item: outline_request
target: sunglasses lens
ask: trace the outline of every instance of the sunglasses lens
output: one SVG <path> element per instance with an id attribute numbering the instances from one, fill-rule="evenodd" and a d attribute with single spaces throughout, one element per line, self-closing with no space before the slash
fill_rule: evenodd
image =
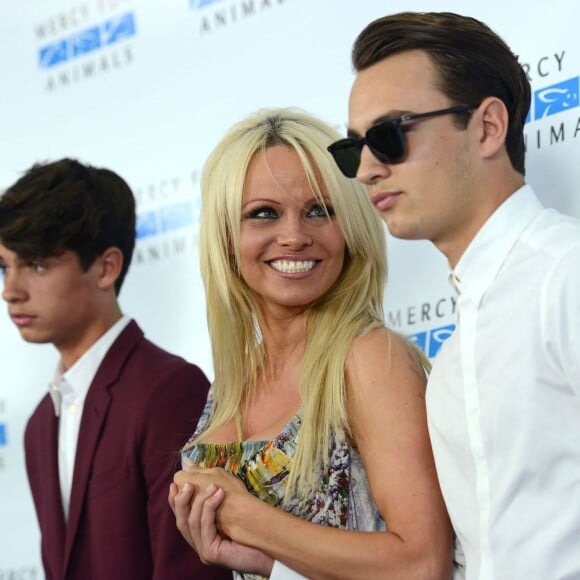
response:
<path id="1" fill-rule="evenodd" d="M 405 157 L 405 145 L 404 134 L 399 123 L 395 121 L 385 121 L 370 128 L 366 134 L 364 140 L 349 138 L 342 139 L 330 145 L 328 149 L 343 174 L 350 179 L 356 177 L 361 158 L 361 142 L 366 142 L 374 156 L 383 163 L 397 163 Z"/>
<path id="2" fill-rule="evenodd" d="M 366 140 L 373 154 L 383 163 L 395 163 L 402 160 L 405 154 L 405 148 L 404 135 L 399 123 L 395 123 L 388 121 L 376 125 L 370 128 L 366 135 Z"/>
<path id="3" fill-rule="evenodd" d="M 360 164 L 360 147 L 353 139 L 347 138 L 336 142 L 330 145 L 328 149 L 342 173 L 349 178 L 355 178 Z"/>

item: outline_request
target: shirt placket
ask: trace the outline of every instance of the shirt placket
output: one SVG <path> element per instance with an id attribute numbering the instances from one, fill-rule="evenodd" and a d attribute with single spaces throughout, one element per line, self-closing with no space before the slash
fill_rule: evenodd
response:
<path id="1" fill-rule="evenodd" d="M 461 321 L 461 356 L 464 390 L 464 401 L 469 444 L 475 470 L 476 495 L 479 515 L 479 536 L 481 560 L 478 580 L 490 580 L 494 579 L 490 534 L 490 515 L 491 511 L 489 479 L 489 471 L 483 436 L 481 400 L 477 375 L 476 358 L 476 349 L 478 310 L 472 299 L 464 291 L 458 298 L 458 308 Z"/>

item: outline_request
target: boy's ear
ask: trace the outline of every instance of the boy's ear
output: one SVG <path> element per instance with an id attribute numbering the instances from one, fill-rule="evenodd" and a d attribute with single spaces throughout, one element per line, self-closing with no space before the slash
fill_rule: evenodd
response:
<path id="1" fill-rule="evenodd" d="M 505 144 L 509 123 L 509 114 L 505 105 L 501 99 L 494 97 L 488 97 L 482 101 L 479 107 L 480 129 L 480 152 L 484 158 L 489 158 L 494 157 Z"/>
<path id="2" fill-rule="evenodd" d="M 123 264 L 123 255 L 120 249 L 113 246 L 105 250 L 98 259 L 100 266 L 98 282 L 99 287 L 103 289 L 109 289 L 110 287 L 114 287 L 115 283 L 121 272 Z"/>

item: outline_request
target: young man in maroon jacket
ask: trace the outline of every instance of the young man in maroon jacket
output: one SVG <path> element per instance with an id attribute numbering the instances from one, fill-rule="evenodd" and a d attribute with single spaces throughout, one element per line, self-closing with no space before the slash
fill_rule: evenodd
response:
<path id="1" fill-rule="evenodd" d="M 167 502 L 167 489 L 177 465 L 177 452 L 194 427 L 206 400 L 208 381 L 199 368 L 149 342 L 135 322 L 121 313 L 117 297 L 131 260 L 135 239 L 135 201 L 129 186 L 113 171 L 87 166 L 69 158 L 51 163 L 35 165 L 0 197 L 0 268 L 5 276 L 2 296 L 8 306 L 8 313 L 26 342 L 54 344 L 61 357 L 47 393 L 30 418 L 25 433 L 26 466 L 42 536 L 42 558 L 47 580 L 166 580 L 231 577 L 227 570 L 203 565 L 178 532 Z"/>

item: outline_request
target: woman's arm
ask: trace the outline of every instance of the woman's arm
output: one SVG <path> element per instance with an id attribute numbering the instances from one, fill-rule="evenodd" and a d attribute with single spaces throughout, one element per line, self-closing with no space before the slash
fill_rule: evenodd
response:
<path id="1" fill-rule="evenodd" d="M 217 528 L 231 540 L 257 549 L 311 578 L 367 578 L 377 577 L 400 578 L 450 578 L 452 562 L 452 533 L 438 485 L 427 432 L 424 397 L 425 379 L 419 363 L 411 350 L 401 338 L 384 330 L 375 330 L 356 339 L 352 346 L 347 363 L 347 383 L 348 413 L 353 435 L 366 470 L 374 500 L 387 525 L 388 532 L 365 532 L 349 531 L 313 524 L 265 504 L 251 495 L 223 470 L 206 470 L 185 474 L 200 491 L 211 483 L 223 489 L 226 494 L 217 511 Z M 202 510 L 186 524 L 199 526 Z"/>

